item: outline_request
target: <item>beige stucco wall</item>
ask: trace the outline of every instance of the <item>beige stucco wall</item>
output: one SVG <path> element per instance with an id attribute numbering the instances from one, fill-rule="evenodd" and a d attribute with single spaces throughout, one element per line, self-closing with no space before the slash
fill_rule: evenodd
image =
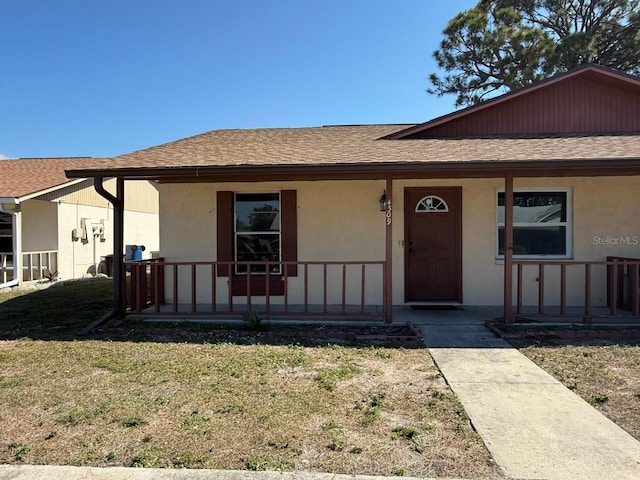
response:
<path id="1" fill-rule="evenodd" d="M 22 252 L 56 250 L 58 245 L 57 226 L 58 228 L 57 208 L 57 204 L 51 202 L 35 200 L 29 200 L 21 204 L 22 220 Z"/>
<path id="2" fill-rule="evenodd" d="M 113 253 L 113 210 L 110 206 L 100 207 L 63 203 L 58 205 L 58 234 L 59 268 L 61 278 L 77 278 L 94 271 L 94 241 L 95 243 L 95 262 L 100 263 L 101 257 Z M 146 253 L 159 249 L 158 215 L 149 213 L 125 211 L 124 218 L 124 240 L 125 244 L 145 245 L 147 249 Z M 82 226 L 82 219 L 91 219 L 91 223 L 99 223 L 104 219 L 107 231 L 104 239 L 99 237 L 95 239 L 89 231 L 86 239 L 73 240 L 71 231 Z"/>
<path id="3" fill-rule="evenodd" d="M 384 181 L 346 181 L 339 182 L 319 181 L 315 182 L 280 182 L 245 184 L 160 184 L 160 213 L 161 254 L 168 261 L 212 261 L 216 259 L 216 191 L 252 192 L 275 192 L 287 189 L 297 190 L 298 261 L 384 261 L 384 214 L 379 211 L 378 200 L 384 189 Z M 367 291 L 365 303 L 377 303 L 382 291 L 382 267 L 369 267 L 366 277 Z M 328 303 L 341 303 L 342 267 L 330 267 L 328 273 Z M 349 267 L 347 273 L 347 303 L 360 303 L 360 267 Z M 322 300 L 322 268 L 311 266 L 309 272 L 309 301 L 316 304 Z M 198 302 L 207 302 L 211 297 L 210 270 L 200 269 L 198 273 Z M 303 277 L 301 269 L 300 275 L 289 283 L 290 303 L 303 303 Z M 180 301 L 190 301 L 190 273 L 184 268 L 179 276 Z M 217 278 L 218 292 L 224 299 L 227 291 L 227 278 Z M 173 288 L 168 288 L 167 293 L 171 296 Z M 172 282 L 169 274 L 166 281 Z"/>
<path id="4" fill-rule="evenodd" d="M 95 191 L 92 181 L 88 180 L 76 184 L 67 186 L 34 198 L 21 202 L 21 253 L 49 251 L 57 251 L 57 269 L 61 279 L 77 278 L 94 271 L 94 261 L 100 264 L 101 258 L 113 252 L 113 210 L 109 202 Z M 145 256 L 149 257 L 151 252 L 159 250 L 158 205 L 158 192 L 155 184 L 145 181 L 125 182 L 124 240 L 125 244 L 146 245 Z M 94 239 L 90 232 L 86 240 L 72 239 L 72 230 L 82 227 L 84 218 L 90 219 L 92 223 L 106 222 L 106 237 L 95 240 L 95 260 L 94 257 Z M 115 179 L 105 182 L 106 189 L 115 193 Z M 51 269 L 55 268 L 52 258 Z"/>
<path id="5" fill-rule="evenodd" d="M 463 303 L 473 305 L 497 305 L 502 303 L 503 281 L 503 261 L 495 259 L 496 227 L 496 214 L 495 207 L 496 191 L 504 187 L 503 179 L 402 180 L 394 182 L 394 251 L 393 255 L 394 271 L 394 304 L 404 302 L 404 250 L 401 244 L 404 239 L 404 215 L 397 212 L 404 212 L 404 187 L 453 186 L 462 186 L 463 222 Z M 573 252 L 572 259 L 584 261 L 599 261 L 611 256 L 640 257 L 640 245 L 633 239 L 640 234 L 640 205 L 637 199 L 640 192 L 640 177 L 588 177 L 584 178 L 517 178 L 514 184 L 514 189 L 535 187 L 544 188 L 569 188 L 572 193 Z M 567 273 L 567 300 L 569 304 L 582 305 L 584 296 L 584 267 L 570 267 Z M 545 272 L 545 300 L 548 305 L 559 305 L 559 268 L 548 268 Z M 598 306 L 606 303 L 605 290 L 606 280 L 604 267 L 593 267 L 592 301 Z M 523 298 L 525 304 L 535 304 L 538 294 L 537 271 L 530 267 L 524 271 Z M 606 245 L 607 236 L 613 239 L 623 237 L 633 244 L 622 244 L 619 239 L 616 245 Z"/>
<path id="6" fill-rule="evenodd" d="M 358 181 L 338 182 L 320 181 L 241 184 L 164 184 L 160 186 L 160 215 L 161 254 L 169 261 L 198 261 L 215 260 L 216 190 L 229 190 L 240 192 L 271 192 L 283 189 L 295 189 L 298 193 L 298 260 L 343 260 L 384 260 L 384 214 L 378 211 L 378 200 L 385 186 L 384 181 Z M 463 258 L 463 303 L 471 305 L 497 305 L 502 303 L 503 262 L 495 258 L 496 227 L 496 191 L 504 186 L 503 179 L 398 180 L 394 181 L 393 208 L 393 304 L 404 304 L 404 187 L 462 186 Z M 541 187 L 550 188 L 568 188 L 572 193 L 573 259 L 588 261 L 604 260 L 607 255 L 640 257 L 640 247 L 634 239 L 640 236 L 640 177 L 536 178 L 515 180 L 515 188 Z M 568 303 L 582 305 L 584 288 L 583 268 L 571 267 L 568 272 Z M 595 268 L 593 272 L 593 300 L 595 304 L 605 304 L 605 268 Z M 559 271 L 551 269 L 546 272 L 546 304 L 559 304 L 558 283 Z M 524 300 L 531 305 L 537 298 L 537 271 L 527 270 L 524 279 Z M 210 294 L 209 274 L 203 271 L 198 274 L 198 299 L 204 303 Z M 373 287 L 367 296 L 367 302 L 377 302 L 382 279 L 376 274 L 366 280 Z M 181 297 L 188 298 L 189 277 L 186 271 L 180 276 Z M 349 300 L 359 302 L 359 276 L 349 291 Z M 301 281 L 291 282 L 292 303 L 301 296 Z M 336 291 L 340 284 L 341 272 L 335 272 L 329 283 Z M 218 278 L 219 291 L 225 291 L 226 279 Z M 315 301 L 319 301 L 321 292 L 315 289 Z"/>
<path id="7" fill-rule="evenodd" d="M 108 222 L 113 220 L 113 210 L 106 206 L 102 207 L 65 203 L 60 203 L 58 207 L 59 228 L 58 232 L 59 254 L 59 264 L 60 276 L 64 279 L 81 277 L 86 274 L 93 272 L 94 258 L 94 239 L 90 231 L 87 231 L 87 238 L 76 240 L 72 239 L 72 231 L 83 226 L 82 219 L 90 219 L 90 223 L 99 223 L 102 218 Z M 112 252 L 112 245 L 110 240 L 104 240 L 96 239 L 95 245 L 96 257 L 96 262 L 100 263 L 100 257 Z"/>

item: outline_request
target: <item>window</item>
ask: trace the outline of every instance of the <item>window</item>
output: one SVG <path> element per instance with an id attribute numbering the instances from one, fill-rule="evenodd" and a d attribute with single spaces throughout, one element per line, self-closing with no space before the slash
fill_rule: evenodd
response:
<path id="1" fill-rule="evenodd" d="M 530 191 L 514 191 L 513 221 L 513 257 L 528 258 L 542 257 L 563 258 L 569 258 L 571 254 L 571 198 L 570 191 L 566 189 L 538 189 Z M 504 192 L 497 192 L 497 258 L 504 258 Z"/>
<path id="2" fill-rule="evenodd" d="M 416 205 L 415 212 L 448 212 L 449 210 L 448 206 L 445 201 L 441 198 L 432 194 L 421 199 Z"/>
<path id="3" fill-rule="evenodd" d="M 236 193 L 229 191 L 218 191 L 216 197 L 216 244 L 217 260 L 222 263 L 216 269 L 217 277 L 229 277 L 232 295 L 245 295 L 247 288 L 247 270 L 245 265 L 232 268 L 223 262 L 244 261 L 273 261 L 290 262 L 285 264 L 274 265 L 269 277 L 269 295 L 284 295 L 284 276 L 293 277 L 298 275 L 297 260 L 297 190 L 284 190 L 275 193 Z M 265 266 L 255 265 L 249 277 L 252 295 L 265 294 L 267 286 Z"/>
<path id="4" fill-rule="evenodd" d="M 234 247 L 236 261 L 281 261 L 281 244 L 280 193 L 266 193 L 254 194 L 236 193 L 235 198 Z M 264 265 L 251 265 L 251 274 L 264 274 L 266 269 Z M 236 265 L 236 274 L 247 274 L 247 265 Z M 269 273 L 280 274 L 280 265 L 272 265 Z"/>

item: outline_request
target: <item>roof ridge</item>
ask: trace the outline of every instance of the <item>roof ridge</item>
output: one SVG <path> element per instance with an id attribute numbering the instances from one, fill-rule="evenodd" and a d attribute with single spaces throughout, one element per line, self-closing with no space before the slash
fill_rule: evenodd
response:
<path id="1" fill-rule="evenodd" d="M 122 158 L 141 153 L 169 146 L 178 143 L 187 142 L 194 139 L 217 133 L 230 132 L 238 132 L 247 133 L 251 132 L 286 131 L 321 130 L 325 128 L 342 127 L 360 128 L 373 127 L 403 127 L 417 125 L 413 123 L 406 124 L 402 123 L 398 124 L 392 123 L 390 124 L 374 124 L 352 125 L 329 125 L 297 127 L 270 127 L 248 128 L 224 128 L 214 129 L 174 140 L 136 150 L 112 157 L 113 158 Z"/>

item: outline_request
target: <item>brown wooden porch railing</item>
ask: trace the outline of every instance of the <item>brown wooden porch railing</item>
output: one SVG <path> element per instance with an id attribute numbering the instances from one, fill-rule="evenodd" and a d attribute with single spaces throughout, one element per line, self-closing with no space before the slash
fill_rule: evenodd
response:
<path id="1" fill-rule="evenodd" d="M 131 275 L 129 312 L 160 316 L 196 316 L 243 315 L 250 311 L 263 315 L 296 316 L 385 317 L 386 265 L 384 261 L 351 261 L 245 262 L 224 261 L 220 262 L 169 262 L 160 258 L 149 260 L 124 262 Z M 218 273 L 234 271 L 239 265 L 244 272 L 256 267 L 263 271 L 262 275 L 244 275 L 240 278 L 246 279 L 246 295 L 234 295 L 228 277 L 221 277 Z M 270 281 L 275 278 L 283 280 L 284 293 L 270 291 Z M 252 280 L 262 277 L 265 291 L 252 294 Z M 379 291 L 379 301 L 373 304 L 367 303 L 367 292 L 369 288 Z M 292 301 L 292 281 L 294 280 L 297 293 Z M 236 297 L 242 297 L 241 303 L 233 302 Z M 279 268 L 282 272 L 278 274 L 272 273 Z M 295 269 L 298 275 L 288 274 Z M 312 301 L 312 296 L 321 301 Z"/>
<path id="2" fill-rule="evenodd" d="M 616 257 L 607 257 L 607 261 L 543 261 L 513 260 L 516 271 L 516 281 L 517 287 L 516 316 L 537 316 L 574 317 L 578 314 L 575 308 L 583 307 L 581 314 L 585 323 L 589 323 L 594 316 L 619 316 L 619 307 L 626 306 L 632 315 L 636 316 L 640 315 L 640 259 L 635 259 Z M 608 308 L 606 313 L 594 315 L 594 307 L 592 299 L 594 277 L 594 267 L 601 266 L 606 279 L 605 294 Z M 538 284 L 537 301 L 534 307 L 536 312 L 526 312 L 523 303 L 523 281 L 525 268 L 533 268 L 537 275 L 536 279 Z M 573 305 L 569 308 L 567 300 L 567 276 L 569 271 L 581 270 L 583 279 L 583 297 L 582 305 Z M 559 273 L 558 287 L 559 304 L 554 308 L 546 304 L 546 298 L 545 281 L 548 277 L 548 273 L 555 269 L 555 273 Z M 624 285 L 625 277 L 627 282 L 626 291 Z M 627 292 L 625 301 L 625 291 Z"/>

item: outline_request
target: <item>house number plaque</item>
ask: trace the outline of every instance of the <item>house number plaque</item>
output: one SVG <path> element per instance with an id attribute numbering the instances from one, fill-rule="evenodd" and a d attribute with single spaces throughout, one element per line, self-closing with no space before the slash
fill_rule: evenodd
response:
<path id="1" fill-rule="evenodd" d="M 387 201 L 386 220 L 386 225 L 391 225 L 392 221 L 392 203 L 390 197 Z"/>

